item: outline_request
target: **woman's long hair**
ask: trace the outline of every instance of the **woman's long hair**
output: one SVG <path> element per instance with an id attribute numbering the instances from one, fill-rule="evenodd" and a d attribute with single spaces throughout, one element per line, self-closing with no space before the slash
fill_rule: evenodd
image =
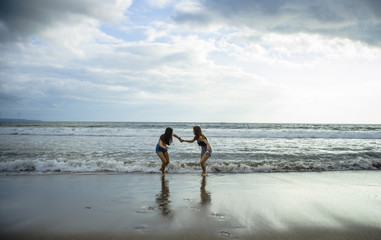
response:
<path id="1" fill-rule="evenodd" d="M 206 139 L 206 138 L 203 134 L 200 126 L 194 126 L 193 128 L 195 137 L 194 138 L 195 140 L 199 140 L 200 136 Z"/>
<path id="2" fill-rule="evenodd" d="M 164 134 L 160 136 L 161 142 L 162 140 L 165 144 L 170 145 L 172 141 L 172 139 L 173 129 L 169 127 L 167 127 Z"/>

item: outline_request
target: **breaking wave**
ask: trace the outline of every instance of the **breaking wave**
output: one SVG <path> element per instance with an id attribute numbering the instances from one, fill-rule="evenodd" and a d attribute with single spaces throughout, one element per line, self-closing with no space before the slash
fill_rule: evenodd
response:
<path id="1" fill-rule="evenodd" d="M 329 171 L 358 170 L 381 170 L 381 159 L 358 159 L 356 160 L 334 161 L 330 160 L 318 161 L 269 161 L 265 160 L 261 161 L 213 161 L 207 162 L 207 171 L 214 173 L 242 173 L 271 172 L 299 172 L 308 171 L 312 172 Z M 159 169 L 161 165 L 159 161 L 151 161 L 147 162 L 135 161 L 121 162 L 123 161 L 77 161 L 73 160 L 64 162 L 53 160 L 48 161 L 32 160 L 18 160 L 10 161 L 0 162 L 0 171 L 3 173 L 93 173 L 105 172 L 124 173 L 159 173 Z M 167 172 L 172 173 L 194 173 L 202 171 L 198 162 L 183 162 L 179 161 L 170 163 L 167 168 Z"/>

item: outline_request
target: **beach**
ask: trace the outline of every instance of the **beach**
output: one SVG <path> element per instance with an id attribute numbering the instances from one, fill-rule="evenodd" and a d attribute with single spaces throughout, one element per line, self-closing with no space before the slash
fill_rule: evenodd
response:
<path id="1" fill-rule="evenodd" d="M 213 174 L 203 177 L 198 174 L 168 174 L 164 179 L 158 174 L 128 174 L 112 173 L 82 174 L 6 175 L 0 176 L 0 222 L 2 239 L 379 239 L 381 235 L 381 171 L 335 171 L 333 172 L 313 172 Z"/>

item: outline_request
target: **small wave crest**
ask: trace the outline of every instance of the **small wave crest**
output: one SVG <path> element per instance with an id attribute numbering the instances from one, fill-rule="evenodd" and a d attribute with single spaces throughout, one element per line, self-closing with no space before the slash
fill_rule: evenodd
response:
<path id="1" fill-rule="evenodd" d="M 339 131 L 331 130 L 327 131 L 323 130 L 305 130 L 301 129 L 297 130 L 272 130 L 252 129 L 240 130 L 231 129 L 222 131 L 218 129 L 208 129 L 208 137 L 220 139 L 231 138 L 242 138 L 265 139 L 381 139 L 381 131 Z M 156 137 L 161 132 L 154 131 L 151 129 L 127 129 L 113 128 L 101 128 L 92 126 L 87 128 L 5 128 L 7 127 L 0 128 L 0 135 L 19 135 L 42 136 L 59 136 L 104 137 L 138 137 L 143 134 L 148 137 Z M 179 134 L 183 135 L 190 134 L 187 131 L 178 131 Z"/>
<path id="2" fill-rule="evenodd" d="M 127 173 L 159 173 L 159 169 L 162 164 L 158 161 L 148 161 L 144 162 L 136 161 L 130 161 L 126 162 L 113 160 L 101 161 L 81 161 L 77 160 L 63 161 L 51 160 L 47 161 L 35 160 L 18 160 L 10 161 L 0 162 L 0 172 L 5 173 L 59 173 L 63 172 L 70 173 L 91 173 L 104 172 Z M 357 160 L 337 161 L 330 160 L 322 161 L 269 161 L 265 160 L 261 161 L 209 161 L 207 164 L 207 171 L 214 173 L 244 173 L 267 172 L 306 172 L 356 170 L 381 170 L 381 159 L 355 159 Z M 176 161 L 169 164 L 166 170 L 170 173 L 195 173 L 201 171 L 199 163 L 195 162 Z"/>

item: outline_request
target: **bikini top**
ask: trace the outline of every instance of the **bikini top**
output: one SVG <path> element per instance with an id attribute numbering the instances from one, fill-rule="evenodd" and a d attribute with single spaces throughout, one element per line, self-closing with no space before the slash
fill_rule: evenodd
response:
<path id="1" fill-rule="evenodd" d="M 205 142 L 197 140 L 198 145 L 202 147 L 208 146 L 207 145 Z"/>

